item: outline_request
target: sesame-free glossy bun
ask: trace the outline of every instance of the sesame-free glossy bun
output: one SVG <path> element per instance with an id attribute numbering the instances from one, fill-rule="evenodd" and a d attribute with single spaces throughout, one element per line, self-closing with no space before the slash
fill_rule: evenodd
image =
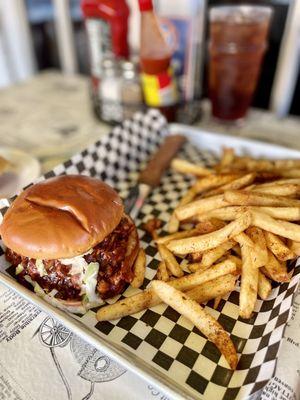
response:
<path id="1" fill-rule="evenodd" d="M 99 243 L 116 228 L 120 221 L 124 211 L 121 199 L 111 187 L 98 179 L 79 175 L 67 175 L 49 179 L 30 187 L 20 194 L 6 213 L 0 229 L 3 242 L 8 247 L 17 253 L 30 258 L 45 259 L 71 258 L 86 252 L 92 247 Z"/>

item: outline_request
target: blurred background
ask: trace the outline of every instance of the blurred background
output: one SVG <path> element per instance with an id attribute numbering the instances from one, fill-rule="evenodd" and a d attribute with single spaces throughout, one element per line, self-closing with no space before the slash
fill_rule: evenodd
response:
<path id="1" fill-rule="evenodd" d="M 246 4 L 240 1 L 204 0 L 153 0 L 154 12 L 150 0 L 0 0 L 0 161 L 7 160 L 0 169 L 0 197 L 9 197 L 35 179 L 108 133 L 113 125 L 121 122 L 138 110 L 142 111 L 149 107 L 158 107 L 170 121 L 196 125 L 201 130 L 261 140 L 300 150 L 299 136 L 300 94 L 299 64 L 300 60 L 300 0 L 246 1 L 251 5 L 270 6 L 268 23 L 259 22 L 249 27 L 243 18 L 232 28 L 231 22 L 209 23 L 210 10 L 214 6 Z M 157 65 L 157 54 L 161 55 L 159 71 L 150 71 L 150 66 Z M 150 14 L 141 9 L 146 5 L 151 7 Z M 261 74 L 255 72 L 262 61 Z M 257 80 L 259 76 L 257 88 L 249 89 Z M 269 36 L 264 28 L 270 23 Z M 222 34 L 212 35 L 212 29 Z M 236 114 L 229 115 L 230 107 Z M 259 29 L 264 29 L 265 33 L 261 36 Z M 232 54 L 232 43 L 235 49 Z"/>
<path id="2" fill-rule="evenodd" d="M 25 79 L 44 70 L 51 69 L 61 69 L 68 73 L 76 72 L 87 75 L 89 70 L 88 59 L 88 47 L 80 4 L 80 0 L 0 0 L 0 87 L 4 87 Z M 246 1 L 250 4 L 271 5 L 274 9 L 269 38 L 269 47 L 267 51 L 253 105 L 263 109 L 269 109 L 276 70 L 280 69 L 280 73 L 290 79 L 291 70 L 283 67 L 288 63 L 291 52 L 299 58 L 300 39 L 296 42 L 291 38 L 293 48 L 286 55 L 281 47 L 284 39 L 284 33 L 287 29 L 289 7 L 290 8 L 300 1 L 280 0 L 261 1 Z M 139 14 L 137 0 L 128 0 L 127 2 L 131 10 L 129 28 L 129 43 L 131 50 L 138 51 L 139 43 Z M 287 112 L 293 115 L 300 115 L 300 89 L 299 68 L 297 67 L 289 94 L 290 98 Z M 207 96 L 207 70 L 208 60 L 207 51 L 204 51 L 204 58 L 202 98 Z M 65 7 L 68 7 L 73 35 L 70 42 L 71 48 L 65 43 L 68 32 L 65 11 Z M 207 2 L 206 13 L 209 6 L 226 4 L 230 2 L 219 0 Z M 287 58 L 280 67 L 279 63 L 280 55 Z M 204 38 L 207 43 L 208 36 L 206 23 Z M 230 0 L 231 4 L 238 4 L 242 2 Z M 285 43 L 285 47 L 291 46 L 291 43 Z"/>

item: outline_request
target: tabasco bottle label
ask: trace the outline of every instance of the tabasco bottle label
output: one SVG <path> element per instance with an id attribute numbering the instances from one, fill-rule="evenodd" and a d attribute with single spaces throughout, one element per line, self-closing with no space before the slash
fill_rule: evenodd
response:
<path id="1" fill-rule="evenodd" d="M 142 73 L 142 82 L 145 101 L 148 106 L 153 107 L 168 106 L 176 104 L 178 100 L 178 94 L 176 85 L 175 80 L 173 74 L 172 68 L 169 68 L 168 70 L 156 75 Z"/>

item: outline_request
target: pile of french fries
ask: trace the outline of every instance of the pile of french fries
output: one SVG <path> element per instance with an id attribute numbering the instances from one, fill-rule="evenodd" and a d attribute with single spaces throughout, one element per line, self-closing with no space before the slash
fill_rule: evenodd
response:
<path id="1" fill-rule="evenodd" d="M 232 149 L 225 148 L 220 162 L 210 169 L 178 159 L 173 160 L 172 168 L 181 173 L 195 175 L 196 181 L 183 197 L 171 216 L 168 225 L 169 235 L 159 237 L 157 231 L 159 225 L 156 220 L 149 221 L 146 228 L 150 231 L 157 245 L 161 258 L 156 277 L 149 288 L 135 295 L 99 309 L 96 316 L 99 321 L 118 319 L 164 302 L 192 321 L 203 334 L 217 346 L 228 362 L 229 366 L 234 369 L 238 361 L 237 354 L 229 336 L 216 320 L 200 305 L 214 298 L 214 306 L 217 307 L 221 299 L 236 288 L 236 282 L 240 277 L 239 316 L 245 319 L 251 318 L 258 296 L 263 300 L 268 298 L 272 289 L 272 282 L 287 282 L 291 279 L 292 271 L 288 271 L 287 262 L 300 255 L 300 227 L 297 223 L 300 219 L 300 160 L 279 160 L 273 161 L 237 156 Z M 144 267 L 140 269 L 137 287 L 143 283 Z M 144 257 L 139 263 L 145 265 Z"/>

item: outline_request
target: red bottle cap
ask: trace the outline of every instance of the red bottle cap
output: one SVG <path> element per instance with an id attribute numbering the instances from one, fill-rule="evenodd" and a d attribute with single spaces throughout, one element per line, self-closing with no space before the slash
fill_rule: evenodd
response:
<path id="1" fill-rule="evenodd" d="M 139 0 L 139 7 L 141 12 L 146 11 L 153 10 L 153 5 L 152 0 Z"/>

